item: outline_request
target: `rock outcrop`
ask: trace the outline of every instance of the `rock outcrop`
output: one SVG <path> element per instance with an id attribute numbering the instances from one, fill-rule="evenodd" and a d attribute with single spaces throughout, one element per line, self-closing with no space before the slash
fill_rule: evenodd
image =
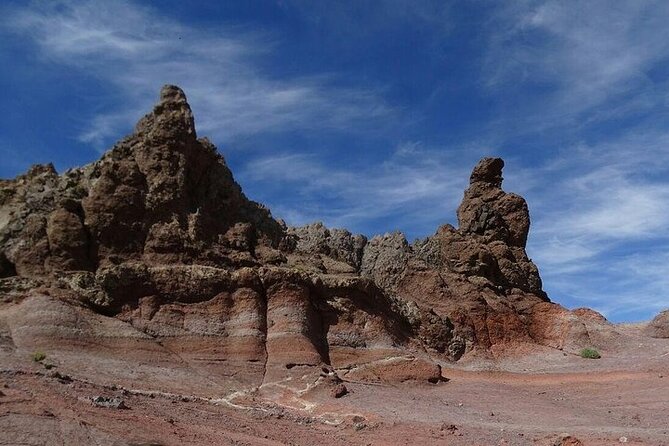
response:
<path id="1" fill-rule="evenodd" d="M 12 325 L 23 327 L 15 345 L 33 349 L 36 340 L 54 347 L 76 331 L 80 344 L 100 335 L 92 327 L 109 327 L 146 349 L 147 338 L 190 363 L 197 363 L 213 376 L 235 377 L 233 382 L 280 395 L 290 381 L 291 388 L 311 388 L 315 382 L 338 386 L 340 377 L 363 380 L 439 382 L 439 362 L 459 359 L 466 351 L 486 351 L 496 345 L 518 342 L 538 343 L 562 348 L 547 316 L 565 310 L 548 302 L 536 267 L 524 252 L 530 223 L 526 201 L 501 189 L 503 160 L 486 157 L 475 167 L 458 213 L 459 229 L 445 224 L 432 236 L 410 244 L 400 232 L 368 239 L 341 229 L 328 229 L 320 223 L 292 229 L 272 217 L 268 209 L 246 198 L 217 149 L 206 139 L 197 137 L 192 111 L 179 87 L 165 86 L 153 111 L 140 120 L 133 134 L 121 140 L 96 163 L 58 175 L 52 165 L 35 166 L 17 179 L 0 181 L 0 289 L 11 289 Z M 33 318 L 31 305 L 54 309 Z M 93 323 L 110 317 L 115 322 Z"/>
<path id="2" fill-rule="evenodd" d="M 648 335 L 655 338 L 669 338 L 669 310 L 665 310 L 657 314 L 652 321 L 648 325 L 645 330 Z"/>
<path id="3" fill-rule="evenodd" d="M 400 232 L 371 239 L 365 248 L 361 270 L 362 274 L 372 279 L 389 293 L 416 302 L 419 306 L 432 309 L 440 316 L 452 321 L 470 348 L 488 348 L 496 344 L 520 341 L 548 343 L 531 329 L 533 308 L 548 299 L 543 291 L 538 269 L 527 256 L 525 248 L 530 222 L 528 207 L 524 199 L 514 194 L 508 194 L 501 189 L 503 161 L 498 158 L 484 158 L 475 166 L 470 179 L 470 184 L 458 209 L 459 229 L 444 224 L 433 236 L 410 245 Z"/>

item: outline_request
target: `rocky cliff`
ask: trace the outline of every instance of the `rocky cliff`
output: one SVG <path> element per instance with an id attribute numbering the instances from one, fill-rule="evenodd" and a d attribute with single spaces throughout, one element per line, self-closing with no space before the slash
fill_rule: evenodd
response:
<path id="1" fill-rule="evenodd" d="M 3 305 L 11 310 L 2 322 L 8 348 L 58 347 L 59 343 L 84 343 L 102 336 L 117 355 L 156 342 L 189 363 L 199 363 L 211 377 L 224 376 L 236 383 L 280 392 L 287 379 L 295 390 L 303 380 L 307 392 L 315 380 L 336 385 L 341 377 L 370 381 L 441 380 L 439 363 L 457 360 L 465 353 L 488 352 L 498 346 L 516 343 L 537 343 L 562 348 L 574 335 L 588 338 L 584 320 L 547 300 L 537 269 L 524 251 L 531 221 L 525 199 L 502 191 L 502 159 L 484 157 L 473 171 L 458 212 L 459 229 L 444 224 L 432 237 L 410 244 L 400 232 L 367 239 L 342 229 L 328 229 L 319 223 L 291 229 L 244 195 L 221 155 L 207 139 L 197 137 L 192 112 L 181 89 L 166 85 L 154 110 L 139 121 L 133 134 L 116 143 L 98 162 L 58 175 L 52 165 L 35 166 L 22 176 L 0 182 L 0 284 Z M 110 329 L 100 335 L 99 319 Z"/>

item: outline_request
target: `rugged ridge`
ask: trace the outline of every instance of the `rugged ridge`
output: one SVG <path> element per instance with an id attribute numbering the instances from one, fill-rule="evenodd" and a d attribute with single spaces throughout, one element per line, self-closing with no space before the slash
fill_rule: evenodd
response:
<path id="1" fill-rule="evenodd" d="M 58 175 L 52 165 L 35 166 L 22 176 L 0 182 L 0 286 L 10 346 L 15 349 L 60 348 L 76 341 L 78 348 L 111 349 L 104 354 L 125 354 L 108 342 L 86 342 L 101 335 L 91 328 L 100 320 L 113 329 L 105 339 L 124 333 L 121 345 L 154 351 L 153 343 L 170 353 L 235 388 L 256 388 L 278 399 L 287 390 L 306 392 L 320 384 L 337 386 L 341 379 L 438 382 L 441 378 L 440 362 L 458 360 L 464 353 L 488 352 L 513 343 L 541 344 L 565 349 L 575 337 L 588 344 L 588 321 L 547 300 L 537 268 L 524 252 L 531 220 L 525 199 L 502 191 L 502 159 L 485 158 L 475 167 L 458 213 L 459 229 L 444 224 L 432 237 L 409 244 L 401 232 L 366 239 L 342 229 L 329 229 L 319 223 L 293 229 L 274 219 L 267 209 L 245 197 L 221 155 L 207 139 L 197 137 L 193 116 L 182 89 L 165 85 L 153 110 L 139 121 L 134 132 L 112 147 L 98 162 Z"/>

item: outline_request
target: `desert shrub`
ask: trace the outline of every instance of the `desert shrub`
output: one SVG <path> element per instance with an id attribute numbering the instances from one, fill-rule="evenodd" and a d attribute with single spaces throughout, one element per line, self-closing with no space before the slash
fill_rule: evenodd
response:
<path id="1" fill-rule="evenodd" d="M 600 353 L 595 349 L 591 348 L 585 348 L 580 351 L 580 355 L 582 358 L 591 359 L 600 359 L 601 357 Z"/>
<path id="2" fill-rule="evenodd" d="M 46 357 L 46 354 L 40 351 L 38 351 L 33 353 L 32 357 L 35 362 L 39 362 L 43 361 Z"/>

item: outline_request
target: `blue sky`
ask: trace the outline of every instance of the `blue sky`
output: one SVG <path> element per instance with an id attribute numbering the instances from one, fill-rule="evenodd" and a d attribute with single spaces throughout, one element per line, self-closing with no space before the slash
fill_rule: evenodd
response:
<path id="1" fill-rule="evenodd" d="M 505 189 L 522 194 L 528 200 L 533 222 L 527 251 L 538 265 L 550 298 L 570 308 L 589 305 L 616 321 L 644 320 L 669 305 L 669 29 L 669 1 L 470 1 L 464 2 L 383 0 L 337 1 L 282 0 L 209 2 L 55 1 L 4 1 L 0 7 L 0 113 L 0 177 L 13 177 L 34 163 L 52 161 L 60 171 L 95 160 L 151 108 L 161 85 L 174 82 L 185 89 L 194 110 L 199 135 L 208 135 L 220 149 L 247 194 L 293 225 L 319 220 L 369 235 L 402 229 L 410 240 L 432 234 L 441 223 L 452 223 L 471 168 L 481 156 L 501 156 L 506 160 Z"/>

